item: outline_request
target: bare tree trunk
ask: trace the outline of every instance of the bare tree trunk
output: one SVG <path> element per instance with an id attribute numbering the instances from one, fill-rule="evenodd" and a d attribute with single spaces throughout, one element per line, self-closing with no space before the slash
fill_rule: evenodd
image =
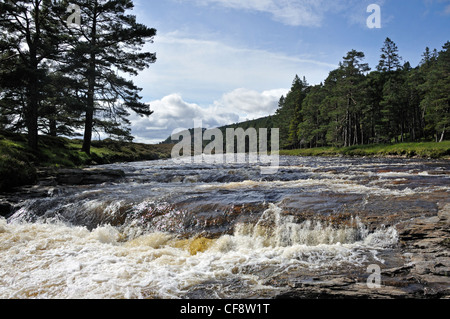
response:
<path id="1" fill-rule="evenodd" d="M 446 125 L 444 125 L 444 128 L 442 133 L 441 136 L 439 143 L 442 143 L 444 141 L 446 130 Z"/>

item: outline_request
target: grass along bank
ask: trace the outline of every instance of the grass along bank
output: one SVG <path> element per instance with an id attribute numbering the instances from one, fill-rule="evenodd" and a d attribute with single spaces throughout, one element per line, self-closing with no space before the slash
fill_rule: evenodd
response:
<path id="1" fill-rule="evenodd" d="M 39 152 L 35 154 L 27 147 L 27 138 L 23 135 L 0 131 L 0 191 L 6 191 L 19 186 L 32 184 L 36 181 L 39 168 L 77 168 L 92 165 L 151 160 L 170 158 L 173 145 L 150 145 L 135 143 L 122 142 L 110 140 L 98 141 L 93 141 L 93 144 L 90 156 L 81 151 L 83 141 L 79 140 L 59 137 L 40 136 L 39 143 Z"/>
<path id="2" fill-rule="evenodd" d="M 57 137 L 41 136 L 39 142 L 39 152 L 35 154 L 27 147 L 27 138 L 23 135 L 0 131 L 0 191 L 7 191 L 19 186 L 32 184 L 36 182 L 39 169 L 46 168 L 78 168 L 92 165 L 151 160 L 171 158 L 172 144 L 151 145 L 108 140 L 93 142 L 90 156 L 81 151 L 83 141 L 79 140 Z M 280 151 L 280 155 L 297 156 L 359 156 L 382 157 L 394 156 L 408 158 L 419 158 L 450 159 L 450 141 L 445 141 L 441 143 L 407 143 L 388 145 L 367 145 L 341 148 L 327 147 L 308 149 L 286 150 Z"/>
<path id="3" fill-rule="evenodd" d="M 418 143 L 405 143 L 386 145 L 362 145 L 342 148 L 334 147 L 324 147 L 308 149 L 284 150 L 280 150 L 280 155 L 291 156 L 355 156 L 378 157 L 389 157 L 391 156 L 409 158 L 421 158 L 444 159 L 450 159 L 450 141 L 445 141 L 441 143 L 430 142 Z"/>

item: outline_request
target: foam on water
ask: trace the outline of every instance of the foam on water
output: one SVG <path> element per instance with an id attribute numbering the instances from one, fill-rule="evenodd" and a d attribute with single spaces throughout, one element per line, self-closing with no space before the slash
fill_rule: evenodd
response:
<path id="1" fill-rule="evenodd" d="M 409 188 L 400 189 L 388 188 L 385 186 L 386 181 L 378 181 L 370 183 L 362 184 L 357 181 L 333 178 L 329 178 L 311 179 L 306 179 L 290 181 L 253 181 L 233 182 L 225 184 L 209 185 L 201 185 L 199 187 L 205 190 L 216 189 L 245 189 L 258 188 L 262 189 L 273 188 L 310 188 L 314 187 L 314 190 L 318 192 L 325 191 L 330 191 L 343 194 L 362 194 L 386 196 L 398 196 L 396 197 L 424 194 L 435 191 L 446 191 L 447 187 L 443 186 L 439 187 L 417 187 L 413 189 Z"/>
<path id="2" fill-rule="evenodd" d="M 343 225 L 339 227 L 331 225 L 325 225 L 321 222 L 306 221 L 301 224 L 296 224 L 291 216 L 283 216 L 280 208 L 272 204 L 269 209 L 265 211 L 256 225 L 237 225 L 236 236 L 247 236 L 252 238 L 256 242 L 261 244 L 266 247 L 285 247 L 295 245 L 303 245 L 312 246 L 342 244 L 352 244 L 361 240 L 367 237 L 368 232 L 358 219 L 350 221 L 351 226 Z"/>
<path id="3" fill-rule="evenodd" d="M 187 297 L 198 289 L 208 289 L 208 296 L 224 298 L 262 297 L 266 292 L 290 285 L 282 280 L 333 273 L 341 275 L 360 266 L 364 274 L 369 263 L 383 263 L 383 257 L 389 262 L 391 248 L 399 241 L 395 227 L 381 227 L 371 232 L 358 218 L 339 220 L 340 224 L 326 224 L 322 213 L 339 212 L 361 214 L 368 212 L 380 217 L 406 214 L 403 218 L 409 218 L 410 214 L 434 213 L 437 201 L 446 201 L 449 176 L 441 173 L 450 171 L 448 164 L 415 160 L 411 161 L 317 158 L 290 158 L 282 158 L 278 173 L 272 176 L 262 176 L 259 167 L 244 164 L 220 165 L 201 164 L 177 165 L 169 161 L 161 161 L 110 165 L 106 168 L 125 170 L 124 182 L 80 187 L 61 187 L 47 196 L 24 199 L 15 208 L 15 214 L 7 220 L 0 218 L 0 298 L 172 298 Z M 266 206 L 266 202 L 275 202 L 296 216 L 286 215 L 277 205 Z M 302 220 L 306 216 L 318 216 L 317 220 Z"/>
<path id="4" fill-rule="evenodd" d="M 0 218 L 0 298 L 178 298 L 184 296 L 193 287 L 212 280 L 224 282 L 238 280 L 252 287 L 253 292 L 259 289 L 271 289 L 262 283 L 263 279 L 257 272 L 266 267 L 272 267 L 275 273 L 288 271 L 292 267 L 310 269 L 330 268 L 345 264 L 360 265 L 367 261 L 367 252 L 394 244 L 397 240 L 395 228 L 381 229 L 375 233 L 369 234 L 366 228 L 356 219 L 352 225 L 339 227 L 307 221 L 296 225 L 291 218 L 283 215 L 277 206 L 271 205 L 256 224 L 241 224 L 237 226 L 233 235 L 226 235 L 214 240 L 200 237 L 181 239 L 172 234 L 161 232 L 146 233 L 133 238 L 111 226 L 103 226 L 90 231 L 86 228 L 69 226 L 61 223 L 38 223 L 16 222 L 9 223 Z"/>

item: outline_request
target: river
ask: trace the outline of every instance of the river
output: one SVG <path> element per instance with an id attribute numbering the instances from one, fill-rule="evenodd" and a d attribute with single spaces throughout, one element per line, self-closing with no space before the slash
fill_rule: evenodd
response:
<path id="1" fill-rule="evenodd" d="M 244 163 L 224 164 L 195 163 L 180 165 L 171 160 L 105 165 L 104 169 L 122 170 L 125 174 L 124 179 L 97 185 L 45 187 L 45 196 L 25 198 L 17 203 L 12 216 L 0 219 L 0 298 L 118 298 L 159 298 L 274 298 L 285 293 L 297 285 L 345 274 L 363 282 L 367 276 L 367 266 L 374 264 L 386 269 L 402 265 L 402 256 L 399 252 L 397 223 L 419 216 L 435 216 L 440 207 L 450 202 L 450 161 L 395 159 L 281 157 L 277 173 L 263 176 L 259 166 Z"/>

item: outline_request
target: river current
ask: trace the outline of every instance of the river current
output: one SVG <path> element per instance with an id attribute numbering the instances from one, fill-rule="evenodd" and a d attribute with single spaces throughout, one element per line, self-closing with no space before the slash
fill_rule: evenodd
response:
<path id="1" fill-rule="evenodd" d="M 371 263 L 390 268 L 397 262 L 398 237 L 396 223 L 418 216 L 433 216 L 450 198 L 450 162 L 413 159 L 387 159 L 282 157 L 276 174 L 264 175 L 258 165 L 245 163 L 225 164 L 192 163 L 182 165 L 169 160 L 108 165 L 101 168 L 122 170 L 126 174 L 122 180 L 98 185 L 49 187 L 45 197 L 22 199 L 15 208 L 15 213 L 7 219 L 0 218 L 0 298 L 273 298 L 290 289 L 296 283 L 320 280 L 321 276 L 359 271 L 363 275 Z"/>

